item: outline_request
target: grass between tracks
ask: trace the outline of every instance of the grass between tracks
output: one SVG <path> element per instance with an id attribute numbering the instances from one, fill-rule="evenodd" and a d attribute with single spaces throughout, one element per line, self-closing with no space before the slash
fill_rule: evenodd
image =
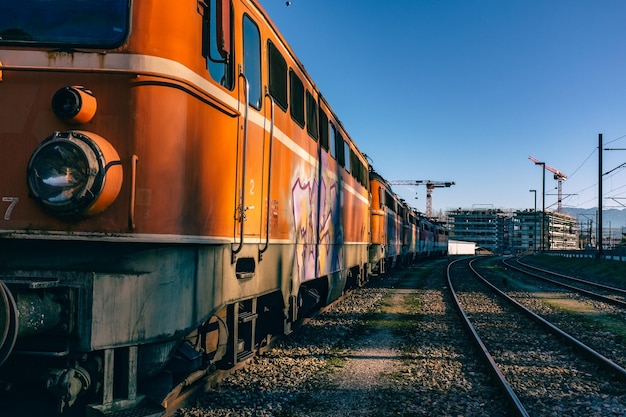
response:
<path id="1" fill-rule="evenodd" d="M 420 288 L 422 282 L 426 276 L 432 272 L 432 266 L 429 264 L 397 272 L 401 275 L 395 286 L 391 290 L 383 299 L 375 310 L 364 317 L 365 324 L 359 329 L 364 332 L 375 330 L 388 330 L 392 332 L 396 335 L 404 335 L 408 331 L 416 327 L 418 318 L 422 308 L 422 301 L 420 293 L 416 289 Z"/>
<path id="2" fill-rule="evenodd" d="M 393 272 L 400 275 L 388 278 L 390 285 L 390 290 L 387 294 L 372 311 L 364 315 L 361 320 L 361 324 L 354 330 L 350 337 L 354 339 L 364 338 L 375 332 L 388 331 L 397 336 L 402 337 L 415 331 L 421 319 L 422 301 L 421 294 L 416 289 L 420 288 L 425 278 L 432 272 L 434 264 L 430 262 L 401 271 Z M 347 362 L 344 353 L 345 344 L 341 340 L 328 354 L 326 372 L 331 372 L 343 368 Z"/>

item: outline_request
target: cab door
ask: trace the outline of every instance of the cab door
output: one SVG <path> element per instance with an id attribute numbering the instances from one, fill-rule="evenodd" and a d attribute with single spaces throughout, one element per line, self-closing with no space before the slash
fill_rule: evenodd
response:
<path id="1" fill-rule="evenodd" d="M 238 76 L 237 87 L 239 93 L 240 111 L 240 125 L 237 148 L 237 165 L 235 229 L 235 242 L 241 245 L 247 240 L 258 241 L 260 236 L 263 207 L 264 152 L 265 128 L 265 117 L 263 112 L 262 63 L 262 50 L 261 33 L 259 27 L 249 14 L 243 12 L 242 19 L 242 58 Z"/>

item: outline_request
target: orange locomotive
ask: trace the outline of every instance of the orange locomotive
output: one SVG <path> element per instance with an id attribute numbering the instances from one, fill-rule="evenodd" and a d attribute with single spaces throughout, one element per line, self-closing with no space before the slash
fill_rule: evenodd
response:
<path id="1" fill-rule="evenodd" d="M 5 396 L 23 393 L 40 399 L 39 391 L 48 391 L 58 412 L 87 409 L 87 415 L 111 415 L 141 406 L 145 415 L 159 415 L 171 397 L 216 367 L 231 367 L 257 352 L 274 336 L 290 332 L 293 323 L 340 296 L 350 286 L 363 285 L 369 274 L 370 215 L 368 163 L 256 0 L 109 0 L 103 3 L 80 0 L 5 0 L 0 5 L 0 185 L 3 217 L 0 221 L 0 385 Z"/>
<path id="2" fill-rule="evenodd" d="M 293 322 L 341 295 L 350 280 L 356 284 L 366 281 L 369 214 L 367 163 L 297 60 L 256 1 L 201 0 L 9 1 L 0 4 L 0 192 L 4 206 L 0 232 L 0 363 L 0 382 L 8 392 L 24 386 L 33 392 L 40 388 L 54 394 L 58 411 L 66 410 L 84 397 L 91 413 L 134 407 L 147 394 L 175 392 L 183 375 L 243 361 L 274 335 L 289 332 Z"/>

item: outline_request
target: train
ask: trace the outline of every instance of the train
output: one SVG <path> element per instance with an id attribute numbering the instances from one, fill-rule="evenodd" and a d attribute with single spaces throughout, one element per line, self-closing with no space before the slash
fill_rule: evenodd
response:
<path id="1" fill-rule="evenodd" d="M 108 0 L 104 3 L 79 0 L 11 0 L 0 3 L 0 299 L 0 400 L 4 406 L 21 398 L 52 410 L 46 415 L 126 415 L 133 410 L 149 410 L 131 415 L 161 415 L 184 389 L 215 370 L 233 368 L 269 344 L 274 337 L 291 333 L 299 321 L 376 276 L 421 257 L 447 254 L 448 231 L 443 225 L 424 216 L 400 199 L 359 149 L 258 0 Z"/>

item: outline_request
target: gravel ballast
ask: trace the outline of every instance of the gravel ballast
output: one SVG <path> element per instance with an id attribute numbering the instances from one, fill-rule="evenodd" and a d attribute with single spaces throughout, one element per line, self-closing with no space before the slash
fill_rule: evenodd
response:
<path id="1" fill-rule="evenodd" d="M 504 416 L 507 406 L 491 382 L 450 303 L 445 276 L 446 258 L 414 265 L 374 281 L 365 288 L 356 290 L 267 353 L 257 357 L 246 367 L 224 380 L 220 385 L 197 400 L 195 406 L 179 410 L 176 415 L 181 417 L 250 416 Z"/>

